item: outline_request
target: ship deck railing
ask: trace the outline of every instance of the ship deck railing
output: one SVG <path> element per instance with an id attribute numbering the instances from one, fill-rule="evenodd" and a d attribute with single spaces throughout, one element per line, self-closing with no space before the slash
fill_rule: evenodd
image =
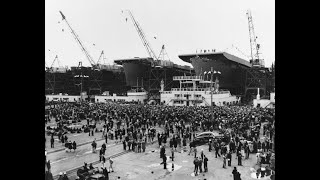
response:
<path id="1" fill-rule="evenodd" d="M 201 98 L 188 98 L 190 99 L 182 98 L 173 98 L 170 100 L 175 101 L 195 101 L 202 102 L 205 101 Z"/>
<path id="2" fill-rule="evenodd" d="M 202 76 L 173 76 L 173 80 L 202 80 Z"/>
<path id="3" fill-rule="evenodd" d="M 171 91 L 163 91 L 163 93 L 167 94 L 173 92 L 188 91 L 202 91 L 206 93 L 206 94 L 210 94 L 210 88 L 172 88 Z M 221 90 L 217 92 L 215 91 L 213 91 L 213 94 L 228 94 L 231 92 L 226 90 L 225 90 Z"/>
<path id="4" fill-rule="evenodd" d="M 210 88 L 172 88 L 171 91 L 210 91 Z"/>

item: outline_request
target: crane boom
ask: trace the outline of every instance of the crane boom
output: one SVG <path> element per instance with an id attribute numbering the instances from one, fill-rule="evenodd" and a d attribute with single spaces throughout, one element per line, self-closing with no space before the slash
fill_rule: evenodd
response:
<path id="1" fill-rule="evenodd" d="M 258 50 L 257 47 L 256 38 L 254 30 L 253 22 L 252 19 L 251 12 L 249 9 L 247 12 L 248 19 L 249 31 L 250 42 L 251 56 L 252 60 L 257 59 L 259 59 L 257 51 Z"/>
<path id="2" fill-rule="evenodd" d="M 160 53 L 158 57 L 158 60 L 167 60 L 165 58 L 165 54 L 167 57 L 169 62 L 170 60 L 170 59 L 165 49 L 165 46 L 163 45 Z"/>
<path id="3" fill-rule="evenodd" d="M 71 27 L 63 13 L 60 11 L 59 11 L 62 17 L 62 20 L 65 20 L 66 23 L 71 31 L 71 32 L 75 39 L 78 43 L 80 45 L 81 49 L 84 53 L 89 62 L 93 68 L 96 68 L 96 64 L 93 59 L 90 55 L 88 51 L 83 44 L 79 37 L 76 33 Z"/>
<path id="4" fill-rule="evenodd" d="M 263 60 L 259 58 L 259 54 L 260 44 L 257 44 L 256 40 L 257 38 L 254 31 L 254 27 L 252 19 L 251 12 L 250 10 L 247 10 L 248 21 L 249 29 L 250 42 L 251 56 L 253 64 L 259 66 L 264 66 L 264 62 Z"/>
<path id="5" fill-rule="evenodd" d="M 102 49 L 102 51 L 99 58 L 97 62 L 97 65 L 101 64 L 100 63 L 101 58 L 104 59 L 104 51 Z"/>
<path id="6" fill-rule="evenodd" d="M 58 57 L 57 54 L 50 67 L 51 68 L 52 68 L 56 60 L 58 61 L 58 64 L 60 66 L 59 60 L 58 59 Z"/>
<path id="7" fill-rule="evenodd" d="M 147 52 L 151 58 L 152 57 L 154 60 L 158 60 L 157 56 L 156 55 L 150 45 L 146 38 L 144 33 L 139 24 L 135 19 L 131 12 L 132 11 L 126 10 L 128 11 L 130 16 L 137 31 L 141 40 L 147 51 Z"/>

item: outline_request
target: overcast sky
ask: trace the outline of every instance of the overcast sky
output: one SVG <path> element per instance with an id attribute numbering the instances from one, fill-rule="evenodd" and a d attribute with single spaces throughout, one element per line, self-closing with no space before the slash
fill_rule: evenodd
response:
<path id="1" fill-rule="evenodd" d="M 179 59 L 178 54 L 185 54 L 194 53 L 202 49 L 215 49 L 218 51 L 225 51 L 249 61 L 250 49 L 250 45 L 248 23 L 246 12 L 249 8 L 251 10 L 255 33 L 258 38 L 257 41 L 261 46 L 260 51 L 268 68 L 275 59 L 275 0 L 45 0 L 45 60 L 49 67 L 53 61 L 55 56 L 58 55 L 61 66 L 77 66 L 80 60 L 85 67 L 90 65 L 84 54 L 75 40 L 65 22 L 63 21 L 59 11 L 63 12 L 68 22 L 78 35 L 95 61 L 97 61 L 102 50 L 104 50 L 106 63 L 111 64 L 114 59 L 120 59 L 138 57 L 148 57 L 147 51 L 143 45 L 133 24 L 127 13 L 121 13 L 126 9 L 131 10 L 135 18 L 139 23 L 157 57 L 160 52 L 162 44 L 165 44 L 166 49 L 171 61 L 183 65 L 191 65 Z M 54 66 L 58 65 L 56 62 Z"/>

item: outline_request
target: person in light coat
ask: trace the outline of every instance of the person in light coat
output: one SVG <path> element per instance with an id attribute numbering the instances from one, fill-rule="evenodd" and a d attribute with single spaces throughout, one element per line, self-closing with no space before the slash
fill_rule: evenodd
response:
<path id="1" fill-rule="evenodd" d="M 109 172 L 114 172 L 113 165 L 113 159 L 111 158 L 109 158 Z"/>

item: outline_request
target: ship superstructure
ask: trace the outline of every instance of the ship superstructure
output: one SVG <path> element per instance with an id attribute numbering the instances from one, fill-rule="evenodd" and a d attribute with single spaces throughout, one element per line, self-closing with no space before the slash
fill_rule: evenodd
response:
<path id="1" fill-rule="evenodd" d="M 230 91 L 221 89 L 219 87 L 219 81 L 217 75 L 214 83 L 212 80 L 212 75 L 210 80 L 204 76 L 174 76 L 172 80 L 179 81 L 180 86 L 177 88 L 173 88 L 169 91 L 163 91 L 163 85 L 161 85 L 161 101 L 164 105 L 175 106 L 220 106 L 238 104 L 241 98 L 230 94 Z"/>

